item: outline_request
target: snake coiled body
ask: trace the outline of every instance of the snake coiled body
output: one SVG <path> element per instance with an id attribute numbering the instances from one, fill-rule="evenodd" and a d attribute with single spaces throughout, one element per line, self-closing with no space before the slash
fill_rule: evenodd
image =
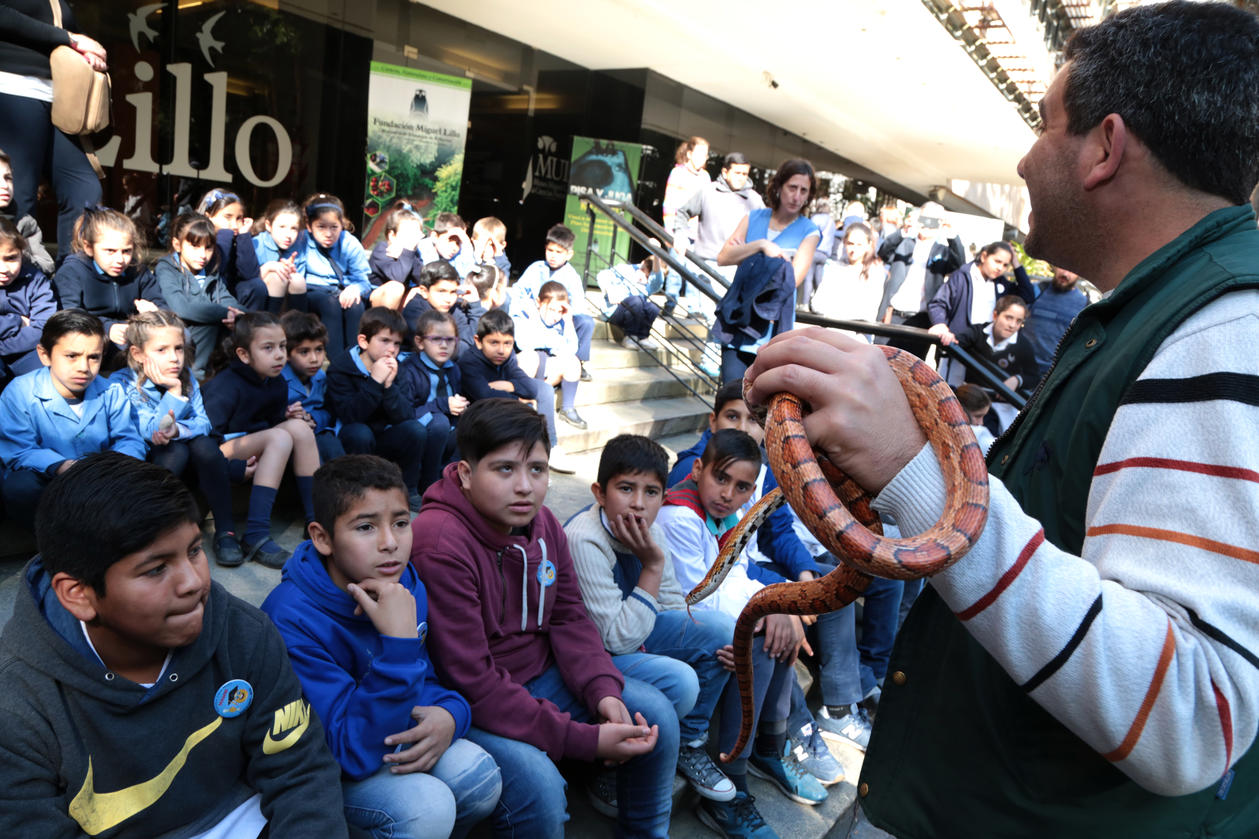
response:
<path id="1" fill-rule="evenodd" d="M 936 573 L 960 559 L 981 535 L 988 514 L 988 475 L 983 455 L 970 429 L 967 418 L 951 389 L 929 365 L 907 352 L 881 346 L 903 387 L 915 417 L 938 458 L 946 485 L 945 508 L 939 523 L 915 537 L 892 539 L 884 537 L 869 494 L 833 464 L 816 457 L 804 433 L 802 401 L 791 393 L 780 393 L 771 398 L 765 424 L 767 453 L 784 498 L 819 541 L 842 562 L 826 576 L 805 582 L 780 583 L 765 587 L 749 599 L 736 624 L 733 644 L 743 717 L 738 742 L 722 760 L 727 762 L 742 752 L 751 735 L 753 708 L 751 647 L 755 626 L 764 616 L 775 614 L 823 614 L 843 607 L 859 597 L 872 575 L 894 579 L 912 579 Z M 773 510 L 765 497 L 757 515 L 749 515 L 748 529 L 741 539 L 732 536 L 703 582 L 686 598 L 690 605 L 715 590 L 734 563 L 751 533 Z"/>

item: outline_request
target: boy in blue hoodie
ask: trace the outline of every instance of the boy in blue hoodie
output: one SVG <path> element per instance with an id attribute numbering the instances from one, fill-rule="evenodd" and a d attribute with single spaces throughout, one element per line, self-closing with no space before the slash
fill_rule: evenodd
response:
<path id="1" fill-rule="evenodd" d="M 487 752 L 464 738 L 472 716 L 466 699 L 438 684 L 427 650 L 427 601 L 425 588 L 409 563 L 412 538 L 406 485 L 396 465 L 372 455 L 350 455 L 320 467 L 314 482 L 316 517 L 310 528 L 311 540 L 300 545 L 284 568 L 282 581 L 261 605 L 279 629 L 304 692 L 323 723 L 327 741 L 342 768 L 346 821 L 380 838 L 463 836 L 472 825 L 490 814 L 499 800 L 500 770 Z"/>
<path id="2" fill-rule="evenodd" d="M 288 387 L 289 404 L 299 403 L 314 432 L 321 463 L 326 463 L 346 453 L 337 435 L 334 418 L 326 405 L 327 373 L 323 370 L 327 348 L 327 329 L 315 314 L 291 309 L 280 318 L 287 344 L 288 361 L 281 374 Z"/>

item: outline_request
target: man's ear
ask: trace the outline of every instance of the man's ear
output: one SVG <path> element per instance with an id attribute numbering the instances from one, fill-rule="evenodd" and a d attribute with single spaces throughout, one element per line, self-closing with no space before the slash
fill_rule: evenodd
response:
<path id="1" fill-rule="evenodd" d="M 98 598 L 96 591 L 85 582 L 65 572 L 57 572 L 51 580 L 52 588 L 61 605 L 77 619 L 86 623 L 93 621 L 97 615 L 96 605 Z"/>
<path id="2" fill-rule="evenodd" d="M 1088 133 L 1084 146 L 1084 152 L 1087 168 L 1084 175 L 1083 188 L 1089 191 L 1114 179 L 1125 160 L 1125 154 L 1130 152 L 1129 144 L 1130 134 L 1120 114 L 1112 113 L 1103 118 L 1101 122 Z"/>
<path id="3" fill-rule="evenodd" d="M 333 555 L 334 551 L 333 547 L 332 534 L 327 530 L 317 521 L 312 520 L 307 527 L 310 539 L 313 545 L 320 554 L 325 557 L 329 557 Z"/>

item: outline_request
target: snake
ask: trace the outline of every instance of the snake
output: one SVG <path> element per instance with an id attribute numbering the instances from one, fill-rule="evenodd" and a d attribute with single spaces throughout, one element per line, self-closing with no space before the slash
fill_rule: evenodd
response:
<path id="1" fill-rule="evenodd" d="M 733 646 L 742 717 L 738 739 L 732 750 L 719 756 L 726 764 L 742 753 L 751 735 L 753 712 L 752 640 L 760 619 L 773 614 L 811 615 L 828 613 L 848 605 L 860 595 L 873 576 L 904 580 L 934 575 L 960 559 L 982 534 L 988 516 L 988 475 L 983 453 L 976 441 L 966 415 L 950 387 L 924 361 L 903 350 L 879 345 L 905 392 L 914 416 L 938 459 L 947 488 L 941 519 L 919 536 L 886 538 L 872 505 L 873 497 L 834 463 L 815 453 L 804 431 L 805 402 L 788 391 L 772 395 L 764 416 L 766 451 L 780 489 L 765 495 L 740 522 L 703 580 L 686 597 L 688 608 L 715 591 L 735 564 L 752 533 L 784 502 L 789 504 L 809 530 L 840 562 L 834 570 L 814 580 L 770 584 L 751 596 L 736 622 Z"/>

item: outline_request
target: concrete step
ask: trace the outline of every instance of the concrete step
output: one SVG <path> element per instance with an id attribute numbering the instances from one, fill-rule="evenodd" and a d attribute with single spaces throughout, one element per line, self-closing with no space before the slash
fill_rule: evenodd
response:
<path id="1" fill-rule="evenodd" d="M 578 452 L 601 447 L 610 439 L 620 434 L 640 434 L 654 439 L 667 435 L 698 432 L 706 422 L 712 407 L 705 401 L 689 396 L 631 402 L 584 406 L 578 410 L 589 426 L 584 430 L 575 428 L 557 416 L 557 430 L 560 444 L 569 452 Z"/>
<path id="2" fill-rule="evenodd" d="M 660 366 L 616 369 L 600 369 L 593 366 L 589 369 L 594 380 L 581 383 L 578 389 L 576 403 L 578 407 L 662 398 L 683 397 L 691 394 L 686 385 L 703 395 L 711 390 L 705 376 L 678 370 L 681 381 L 668 370 Z"/>
<path id="3" fill-rule="evenodd" d="M 612 369 L 654 367 L 660 366 L 660 362 L 655 359 L 667 360 L 668 354 L 661 350 L 646 351 L 638 349 L 631 349 L 606 341 L 593 341 L 591 348 L 591 359 L 588 365 L 592 372 L 599 369 Z M 689 348 L 679 347 L 678 351 L 687 357 L 697 362 L 703 357 L 703 351 L 698 348 Z"/>

